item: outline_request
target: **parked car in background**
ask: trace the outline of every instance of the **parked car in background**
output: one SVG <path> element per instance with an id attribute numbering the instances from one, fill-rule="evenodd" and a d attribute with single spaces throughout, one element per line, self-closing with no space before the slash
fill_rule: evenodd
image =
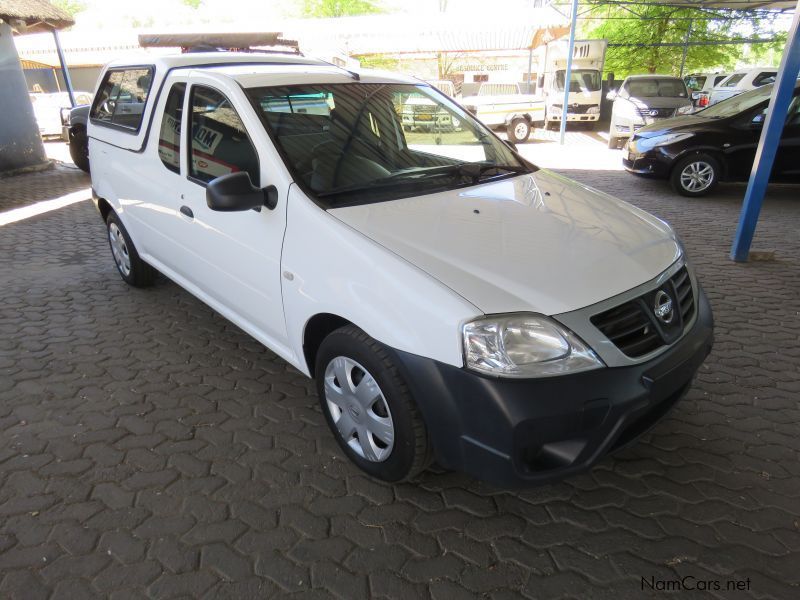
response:
<path id="1" fill-rule="evenodd" d="M 410 93 L 401 106 L 401 117 L 403 128 L 407 131 L 421 130 L 426 131 L 455 131 L 460 128 L 461 120 L 456 116 L 447 111 L 441 109 L 441 105 L 426 96 L 421 96 Z M 455 94 L 455 89 L 453 83 L 449 81 L 437 81 L 428 83 L 452 99 Z"/>
<path id="2" fill-rule="evenodd" d="M 493 129 L 504 129 L 509 140 L 514 143 L 521 143 L 527 140 L 535 124 L 543 124 L 545 119 L 545 101 L 533 94 L 523 93 L 522 84 L 514 83 L 482 83 L 477 95 L 463 97 L 461 101 L 468 111 L 486 125 Z"/>
<path id="3" fill-rule="evenodd" d="M 774 83 L 777 73 L 777 69 L 768 67 L 760 67 L 736 71 L 714 87 L 709 98 L 709 105 L 713 105 L 721 101 L 749 90 L 769 84 Z"/>
<path id="4" fill-rule="evenodd" d="M 728 74 L 714 73 L 696 73 L 687 75 L 683 78 L 689 92 L 693 105 L 696 109 L 708 107 L 710 94 L 713 88 L 729 76 Z"/>
<path id="5" fill-rule="evenodd" d="M 678 77 L 662 75 L 635 75 L 626 77 L 618 91 L 610 91 L 606 97 L 613 102 L 608 144 L 608 148 L 618 148 L 622 140 L 629 138 L 640 128 L 660 120 L 673 117 L 677 114 L 685 114 L 692 111 L 692 104 L 684 81 Z"/>
<path id="6" fill-rule="evenodd" d="M 364 70 L 357 74 L 298 54 L 197 53 L 114 62 L 104 70 L 89 120 L 93 197 L 104 223 L 114 264 L 123 280 L 133 286 L 152 284 L 156 268 L 315 381 L 320 411 L 345 456 L 370 476 L 389 481 L 407 480 L 433 462 L 503 486 L 540 483 L 578 473 L 646 431 L 684 396 L 713 343 L 711 308 L 675 232 L 666 223 L 626 203 L 528 163 L 461 106 L 414 78 Z M 410 96 L 421 96 L 462 121 L 461 131 L 406 134 L 396 109 Z M 149 84 L 108 104 L 114 78 Z M 294 99 L 312 100 L 324 113 L 299 112 Z M 147 295 L 139 295 L 141 313 L 158 308 Z M 144 104 L 134 120 L 122 105 L 135 101 Z"/>
<path id="7" fill-rule="evenodd" d="M 30 97 L 41 137 L 61 136 L 62 130 L 61 114 L 63 109 L 69 109 L 71 105 L 69 94 L 65 91 L 55 93 L 31 93 Z M 73 93 L 77 104 L 90 104 L 93 95 L 88 92 L 77 91 Z"/>
<path id="8" fill-rule="evenodd" d="M 701 196 L 710 193 L 720 180 L 744 181 L 750 176 L 773 85 L 767 85 L 716 104 L 694 114 L 675 118 L 644 127 L 636 132 L 626 147 L 623 159 L 624 166 L 631 173 L 669 179 L 675 191 L 686 196 Z M 794 97 L 790 105 L 772 171 L 772 180 L 800 183 L 800 81 L 794 89 Z"/>
<path id="9" fill-rule="evenodd" d="M 89 142 L 87 134 L 87 130 L 90 108 L 89 103 L 69 109 L 63 109 L 61 113 L 62 127 L 62 139 L 67 141 L 71 157 L 75 165 L 82 170 L 86 172 L 90 171 L 89 152 Z"/>

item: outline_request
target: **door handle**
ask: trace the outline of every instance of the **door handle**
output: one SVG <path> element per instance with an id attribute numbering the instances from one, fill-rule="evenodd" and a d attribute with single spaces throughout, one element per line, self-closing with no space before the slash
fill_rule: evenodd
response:
<path id="1" fill-rule="evenodd" d="M 191 219 L 193 219 L 193 212 L 189 207 L 184 205 L 179 208 L 180 212 L 187 217 Z"/>

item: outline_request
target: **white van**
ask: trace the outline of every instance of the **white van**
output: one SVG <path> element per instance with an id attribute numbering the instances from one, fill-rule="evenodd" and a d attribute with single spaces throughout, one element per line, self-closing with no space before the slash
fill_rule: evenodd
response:
<path id="1" fill-rule="evenodd" d="M 633 206 L 530 164 L 450 98 L 417 80 L 380 72 L 351 72 L 306 57 L 283 54 L 196 53 L 109 64 L 101 77 L 89 120 L 93 197 L 105 223 L 111 251 L 121 278 L 134 287 L 152 284 L 157 270 L 229 319 L 316 382 L 321 411 L 344 453 L 362 470 L 387 482 L 410 478 L 432 461 L 502 485 L 542 482 L 579 472 L 649 428 L 683 396 L 712 345 L 712 320 L 710 307 L 675 232 L 665 223 Z M 400 116 L 408 97 L 424 97 L 461 121 L 460 130 L 405 133 Z M 137 296 L 143 312 L 156 309 L 147 295 Z"/>

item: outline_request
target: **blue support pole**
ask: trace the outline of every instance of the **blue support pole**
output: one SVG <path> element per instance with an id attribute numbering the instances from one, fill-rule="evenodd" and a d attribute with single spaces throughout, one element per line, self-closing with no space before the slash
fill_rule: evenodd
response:
<path id="1" fill-rule="evenodd" d="M 564 84 L 564 93 L 560 126 L 560 136 L 559 140 L 560 146 L 564 144 L 565 138 L 569 98 L 572 64 L 575 41 L 578 6 L 578 0 L 572 0 L 570 33 Z"/>
<path id="2" fill-rule="evenodd" d="M 733 261 L 742 262 L 747 261 L 764 197 L 785 122 L 788 108 L 791 102 L 800 67 L 800 0 L 798 0 L 788 38 L 771 96 L 766 119 L 760 138 L 750 176 L 730 257 Z"/>
<path id="3" fill-rule="evenodd" d="M 61 44 L 58 32 L 55 28 L 52 31 L 61 68 L 70 101 L 72 107 L 75 107 L 76 103 L 71 79 Z"/>

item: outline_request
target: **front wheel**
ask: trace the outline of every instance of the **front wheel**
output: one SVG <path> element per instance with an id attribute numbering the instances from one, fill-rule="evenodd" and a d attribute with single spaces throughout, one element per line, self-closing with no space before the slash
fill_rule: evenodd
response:
<path id="1" fill-rule="evenodd" d="M 320 345 L 315 364 L 315 375 L 321 407 L 329 426 L 342 450 L 353 463 L 369 475 L 388 482 L 406 480 L 416 475 L 430 464 L 430 447 L 427 430 L 404 379 L 384 346 L 354 326 L 345 326 L 328 335 Z"/>
<path id="2" fill-rule="evenodd" d="M 508 140 L 516 144 L 525 142 L 529 137 L 531 130 L 530 122 L 526 119 L 521 117 L 516 117 L 508 124 L 506 132 Z"/>
<path id="3" fill-rule="evenodd" d="M 696 197 L 705 195 L 712 191 L 719 181 L 720 171 L 720 163 L 712 156 L 702 153 L 697 153 L 683 158 L 676 164 L 671 173 L 670 180 L 673 189 L 680 194 L 689 197 Z"/>

